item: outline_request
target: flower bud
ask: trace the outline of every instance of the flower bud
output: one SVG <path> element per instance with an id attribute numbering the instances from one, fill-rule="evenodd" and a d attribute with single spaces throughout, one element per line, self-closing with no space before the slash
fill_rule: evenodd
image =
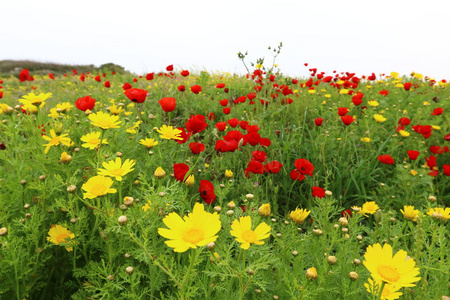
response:
<path id="1" fill-rule="evenodd" d="M 232 201 L 228 203 L 227 206 L 229 209 L 233 209 L 236 208 L 236 204 Z"/>
<path id="2" fill-rule="evenodd" d="M 109 275 L 108 274 L 107 279 L 110 281 L 114 280 L 114 275 Z"/>
<path id="3" fill-rule="evenodd" d="M 130 275 L 134 272 L 134 268 L 130 266 L 128 267 L 127 267 L 125 271 L 126 271 L 126 273 Z"/>
<path id="4" fill-rule="evenodd" d="M 354 265 L 359 266 L 361 263 L 362 262 L 358 259 L 354 259 L 353 262 Z"/>
<path id="5" fill-rule="evenodd" d="M 133 205 L 134 201 L 134 198 L 129 196 L 125 196 L 123 200 L 124 200 L 124 205 L 129 206 Z"/>
<path id="6" fill-rule="evenodd" d="M 318 229 L 314 229 L 313 231 L 312 229 L 312 233 L 317 236 L 323 235 L 322 234 L 322 230 Z"/>
<path id="7" fill-rule="evenodd" d="M 229 210 L 225 213 L 229 216 L 230 216 L 234 214 L 234 210 Z"/>
<path id="8" fill-rule="evenodd" d="M 67 187 L 67 192 L 72 193 L 76 191 L 77 187 L 74 185 L 69 185 L 71 186 Z"/>
<path id="9" fill-rule="evenodd" d="M 255 274 L 255 271 L 251 269 L 248 271 L 248 273 L 251 277 L 252 276 Z"/>
<path id="10" fill-rule="evenodd" d="M 292 253 L 292 255 L 297 256 L 298 255 L 298 251 L 296 250 L 295 249 Z"/>
<path id="11" fill-rule="evenodd" d="M 159 167 L 155 170 L 154 175 L 155 177 L 159 179 L 163 178 L 166 174 L 166 172 L 161 168 L 163 167 Z"/>
<path id="12" fill-rule="evenodd" d="M 306 274 L 307 279 L 312 280 L 313 280 L 317 279 L 318 275 L 317 271 L 315 267 L 310 267 L 312 268 L 307 269 Z"/>
<path id="13" fill-rule="evenodd" d="M 337 221 L 343 226 L 348 226 L 348 219 L 344 217 L 342 217 Z"/>
<path id="14" fill-rule="evenodd" d="M 355 272 L 353 271 L 349 273 L 349 275 L 350 279 L 354 281 L 358 279 L 359 277 L 359 275 Z"/>
<path id="15" fill-rule="evenodd" d="M 334 256 L 328 256 L 327 260 L 329 264 L 333 264 L 332 265 L 337 263 L 337 258 Z"/>
<path id="16" fill-rule="evenodd" d="M 245 198 L 248 200 L 250 200 L 254 199 L 254 195 L 252 194 L 246 194 Z"/>
<path id="17" fill-rule="evenodd" d="M 206 246 L 207 250 L 211 251 L 215 249 L 215 245 L 216 246 L 214 242 L 210 242 L 212 243 L 208 243 Z"/>
<path id="18" fill-rule="evenodd" d="M 214 211 L 220 213 L 221 211 L 221 207 L 220 206 L 216 206 L 212 209 L 214 209 Z"/>
<path id="19" fill-rule="evenodd" d="M 128 218 L 124 215 L 123 215 L 119 217 L 118 220 L 118 221 L 120 225 L 124 225 L 128 222 Z"/>
<path id="20" fill-rule="evenodd" d="M 7 228 L 6 227 L 2 227 L 1 229 L 0 227 L 0 236 L 5 236 L 8 232 Z"/>

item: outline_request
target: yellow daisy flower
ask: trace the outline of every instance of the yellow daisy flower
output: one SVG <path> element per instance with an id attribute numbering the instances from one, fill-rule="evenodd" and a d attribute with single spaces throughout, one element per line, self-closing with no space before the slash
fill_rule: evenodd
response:
<path id="1" fill-rule="evenodd" d="M 373 116 L 376 121 L 380 123 L 383 122 L 387 120 L 383 115 L 379 114 L 374 114 L 374 116 Z"/>
<path id="2" fill-rule="evenodd" d="M 109 193 L 116 193 L 116 189 L 111 188 L 113 181 L 111 178 L 102 176 L 95 176 L 91 178 L 84 184 L 83 183 L 82 189 L 87 192 L 83 194 L 83 199 L 87 199 L 85 198 L 91 199 L 95 198 L 99 196 L 105 195 Z"/>
<path id="3" fill-rule="evenodd" d="M 110 115 L 101 111 L 96 113 L 91 113 L 88 117 L 91 122 L 92 125 L 97 126 L 103 129 L 116 128 L 120 128 L 119 124 L 121 123 L 118 116 Z"/>
<path id="4" fill-rule="evenodd" d="M 225 177 L 228 178 L 232 178 L 233 176 L 233 172 L 232 171 L 227 169 L 225 172 Z"/>
<path id="5" fill-rule="evenodd" d="M 45 93 L 41 93 L 38 95 L 33 94 L 35 93 L 30 93 L 22 97 L 22 99 L 19 99 L 19 102 L 25 105 L 28 104 L 35 105 L 33 106 L 37 106 L 39 105 L 41 109 L 45 103 L 45 101 L 51 97 L 52 95 L 52 93 L 48 93 L 44 94 Z"/>
<path id="6" fill-rule="evenodd" d="M 415 210 L 414 207 L 415 206 L 407 206 L 405 205 L 403 210 L 400 210 L 405 218 L 412 221 L 416 221 L 417 217 L 419 216 L 420 212 L 419 210 Z"/>
<path id="7" fill-rule="evenodd" d="M 252 221 L 250 216 L 246 216 L 244 217 L 240 217 L 239 220 L 235 219 L 231 226 L 232 230 L 230 232 L 232 236 L 236 237 L 236 241 L 241 243 L 241 249 L 248 249 L 251 244 L 261 245 L 265 243 L 261 240 L 268 238 L 270 234 L 271 227 L 264 222 L 258 225 L 255 230 L 251 230 L 252 225 L 251 223 Z"/>
<path id="8" fill-rule="evenodd" d="M 65 246 L 67 251 L 70 252 L 73 250 L 73 246 L 74 242 L 70 240 L 75 239 L 75 233 L 74 235 L 71 231 L 64 227 L 60 225 L 52 225 L 48 233 L 48 235 L 47 240 L 55 244 L 55 245 L 59 245 L 61 244 Z"/>
<path id="9" fill-rule="evenodd" d="M 160 137 L 161 138 L 166 139 L 183 140 L 183 138 L 179 135 L 183 132 L 182 131 L 176 128 L 171 127 L 173 126 L 168 126 L 164 124 L 161 128 L 157 129 L 157 132 L 161 134 Z"/>
<path id="10" fill-rule="evenodd" d="M 271 213 L 271 208 L 270 203 L 265 203 L 267 204 L 263 204 L 259 207 L 258 212 L 261 216 L 266 216 L 266 217 L 270 215 Z"/>
<path id="11" fill-rule="evenodd" d="M 435 207 L 437 208 L 430 208 L 427 213 L 430 216 L 434 218 L 444 220 L 444 221 L 450 219 L 450 207 L 446 207 L 445 209 L 440 207 Z"/>
<path id="12" fill-rule="evenodd" d="M 155 146 L 158 145 L 159 142 L 152 138 L 148 138 L 144 139 L 140 139 L 139 143 L 143 145 L 148 149 L 150 149 Z"/>
<path id="13" fill-rule="evenodd" d="M 389 244 L 384 244 L 383 248 L 379 243 L 374 245 L 369 245 L 364 256 L 364 265 L 371 273 L 373 279 L 377 282 L 384 282 L 396 287 L 411 287 L 415 286 L 414 282 L 419 281 L 421 277 L 416 277 L 419 273 L 419 268 L 415 268 L 415 263 L 414 259 L 407 257 L 407 252 L 403 250 L 399 250 L 393 257 L 392 248 Z"/>
<path id="14" fill-rule="evenodd" d="M 302 209 L 296 208 L 295 211 L 291 211 L 289 216 L 295 223 L 299 224 L 303 224 L 304 220 L 308 217 L 311 211 L 309 211 L 306 209 Z"/>
<path id="15" fill-rule="evenodd" d="M 368 104 L 373 107 L 375 107 L 379 105 L 379 102 L 375 100 L 372 100 L 368 101 Z"/>
<path id="16" fill-rule="evenodd" d="M 118 181 L 122 181 L 122 176 L 123 176 L 134 170 L 133 166 L 135 165 L 135 160 L 126 159 L 122 165 L 121 157 L 116 157 L 115 161 L 103 162 L 102 165 L 105 169 L 99 169 L 98 171 L 98 175 L 113 177 Z"/>
<path id="17" fill-rule="evenodd" d="M 92 150 L 96 148 L 100 145 L 100 140 L 101 132 L 92 132 L 94 133 L 89 133 L 85 135 L 82 136 L 80 140 L 85 143 L 81 145 L 82 147 L 91 149 Z M 107 139 L 102 139 L 101 144 L 108 144 Z"/>
<path id="18" fill-rule="evenodd" d="M 219 216 L 216 212 L 212 214 L 205 211 L 203 204 L 197 203 L 193 207 L 193 212 L 182 218 L 176 213 L 171 213 L 164 218 L 163 221 L 168 228 L 158 228 L 158 233 L 169 240 L 165 241 L 168 247 L 174 248 L 174 252 L 184 252 L 191 248 L 197 248 L 197 246 L 203 246 L 216 240 L 218 236 L 216 234 L 221 230 L 221 224 Z"/>
<path id="19" fill-rule="evenodd" d="M 109 107 L 109 112 L 114 115 L 118 115 L 125 110 L 124 109 L 122 106 L 118 106 L 115 104 L 114 104 Z"/>
<path id="20" fill-rule="evenodd" d="M 67 146 L 70 146 L 71 144 L 71 139 L 65 136 L 69 135 L 67 134 L 63 134 L 59 136 L 57 136 L 54 129 L 51 129 L 50 132 L 51 137 L 44 135 L 41 137 L 50 142 L 47 144 L 42 145 L 46 147 L 44 152 L 47 154 L 51 146 L 58 146 L 59 144 L 63 144 Z"/>
<path id="21" fill-rule="evenodd" d="M 375 202 L 376 201 L 368 201 L 370 202 L 365 202 L 362 207 L 359 213 L 364 215 L 369 214 L 375 214 L 379 207 Z"/>

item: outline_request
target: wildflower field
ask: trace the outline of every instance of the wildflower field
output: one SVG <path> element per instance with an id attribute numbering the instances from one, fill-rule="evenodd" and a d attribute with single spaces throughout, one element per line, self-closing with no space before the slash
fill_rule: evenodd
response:
<path id="1" fill-rule="evenodd" d="M 0 77 L 0 299 L 432 299 L 450 299 L 449 233 L 450 205 L 450 127 L 449 118 L 450 90 L 446 80 L 437 80 L 418 74 L 403 76 L 396 73 L 359 76 L 345 71 L 326 74 L 304 64 L 311 74 L 306 78 L 292 78 L 283 75 L 274 64 L 270 69 L 255 63 L 246 76 L 178 70 L 169 65 L 164 71 L 139 76 L 129 73 L 80 73 L 76 70 L 63 75 L 35 75 L 23 69 L 18 77 Z"/>

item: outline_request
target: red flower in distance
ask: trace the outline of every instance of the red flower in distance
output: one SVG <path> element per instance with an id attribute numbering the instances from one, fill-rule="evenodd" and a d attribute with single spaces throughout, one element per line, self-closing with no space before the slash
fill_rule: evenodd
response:
<path id="1" fill-rule="evenodd" d="M 199 114 L 197 115 L 191 115 L 191 118 L 187 120 L 186 125 L 186 129 L 190 132 L 196 134 L 194 133 L 198 133 L 202 131 L 206 128 L 208 124 L 205 121 L 205 116 Z"/>
<path id="2" fill-rule="evenodd" d="M 389 91 L 385 90 L 381 90 L 379 93 L 380 95 L 387 96 L 389 93 Z"/>
<path id="3" fill-rule="evenodd" d="M 264 166 L 264 168 L 267 173 L 271 173 L 275 174 L 280 172 L 280 171 L 283 166 L 279 161 L 271 161 L 273 162 L 266 163 Z"/>
<path id="4" fill-rule="evenodd" d="M 177 127 L 177 129 L 181 130 L 180 137 L 183 139 L 181 140 L 176 140 L 177 143 L 182 144 L 186 143 L 189 139 L 192 134 L 191 132 L 187 133 L 183 127 Z"/>
<path id="5" fill-rule="evenodd" d="M 349 125 L 354 121 L 356 120 L 352 117 L 353 116 L 347 115 L 345 116 L 341 116 L 341 120 L 344 124 L 348 126 Z"/>
<path id="6" fill-rule="evenodd" d="M 230 119 L 227 121 L 229 125 L 233 128 L 237 127 L 239 124 L 239 120 L 237 118 L 233 118 L 231 119 Z"/>
<path id="7" fill-rule="evenodd" d="M 153 80 L 154 78 L 154 73 L 148 73 L 146 76 L 146 80 Z"/>
<path id="8" fill-rule="evenodd" d="M 98 75 L 94 78 L 97 82 L 101 82 L 101 78 L 100 75 Z"/>
<path id="9" fill-rule="evenodd" d="M 450 165 L 443 165 L 443 172 L 446 176 L 450 176 Z"/>
<path id="10" fill-rule="evenodd" d="M 223 113 L 226 115 L 230 114 L 231 110 L 232 109 L 228 107 L 224 107 L 226 108 L 223 108 Z"/>
<path id="11" fill-rule="evenodd" d="M 200 196 L 206 204 L 210 205 L 211 204 L 215 201 L 216 197 L 213 184 L 210 181 L 206 180 L 201 180 L 199 190 Z"/>
<path id="12" fill-rule="evenodd" d="M 217 122 L 215 125 L 216 128 L 220 131 L 224 131 L 226 129 L 227 123 L 225 122 Z"/>
<path id="13" fill-rule="evenodd" d="M 315 121 L 315 125 L 317 126 L 321 126 L 323 122 L 323 118 L 316 118 Z"/>
<path id="14" fill-rule="evenodd" d="M 82 111 L 91 110 L 94 108 L 96 100 L 89 95 L 84 97 L 83 97 L 76 100 L 75 105 L 76 107 Z"/>
<path id="15" fill-rule="evenodd" d="M 407 82 L 403 84 L 405 90 L 408 91 L 411 89 L 412 83 L 411 82 Z"/>
<path id="16" fill-rule="evenodd" d="M 184 77 L 190 76 L 188 75 L 190 74 L 188 70 L 183 70 L 179 73 Z"/>
<path id="17" fill-rule="evenodd" d="M 173 65 L 170 65 L 166 67 L 166 71 L 170 72 L 173 71 L 174 67 L 173 69 Z"/>
<path id="18" fill-rule="evenodd" d="M 413 150 L 409 150 L 408 149 L 407 154 L 409 158 L 409 159 L 414 160 L 418 159 L 417 158 L 420 154 L 420 152 L 418 151 Z"/>
<path id="19" fill-rule="evenodd" d="M 294 163 L 295 166 L 297 171 L 304 175 L 306 175 L 313 176 L 314 166 L 311 162 L 305 159 L 297 159 Z"/>
<path id="20" fill-rule="evenodd" d="M 448 147 L 447 147 L 447 151 L 445 151 L 446 149 L 444 147 L 436 146 L 430 146 L 430 152 L 434 154 L 441 154 L 448 151 Z"/>
<path id="21" fill-rule="evenodd" d="M 205 149 L 205 145 L 201 143 L 195 142 L 193 142 L 189 144 L 189 147 L 192 153 L 194 154 L 198 154 L 204 151 Z"/>
<path id="22" fill-rule="evenodd" d="M 190 90 L 191 88 L 191 90 L 194 94 L 198 94 L 202 91 L 202 87 L 199 85 L 193 85 L 195 86 L 191 86 Z"/>
<path id="23" fill-rule="evenodd" d="M 398 124 L 404 126 L 409 125 L 410 123 L 410 119 L 405 117 L 403 117 L 399 119 Z"/>
<path id="24" fill-rule="evenodd" d="M 388 154 L 384 155 L 381 155 L 377 158 L 381 163 L 386 164 L 394 164 L 395 162 L 395 160 Z"/>
<path id="25" fill-rule="evenodd" d="M 128 83 L 124 83 L 122 87 L 124 89 L 122 90 L 127 90 L 132 88 L 132 85 Z"/>
<path id="26" fill-rule="evenodd" d="M 216 86 L 216 88 L 220 89 L 225 88 L 225 84 L 223 83 L 218 83 Z"/>
<path id="27" fill-rule="evenodd" d="M 257 150 L 256 151 L 252 151 L 252 156 L 251 160 L 255 160 L 261 162 L 265 162 L 267 158 L 267 155 L 265 151 L 261 151 Z"/>
<path id="28" fill-rule="evenodd" d="M 227 99 L 222 99 L 224 100 L 220 100 L 219 102 L 221 106 L 225 106 L 224 107 L 228 105 L 229 100 Z"/>
<path id="29" fill-rule="evenodd" d="M 106 81 L 105 80 L 104 85 L 106 88 L 110 88 L 111 86 L 110 81 Z"/>
<path id="30" fill-rule="evenodd" d="M 432 111 L 434 112 L 430 114 L 432 115 L 442 115 L 442 114 L 444 110 L 445 109 L 443 109 L 439 107 L 440 108 L 436 108 Z"/>
<path id="31" fill-rule="evenodd" d="M 246 170 L 245 168 L 244 172 L 246 176 L 250 173 L 257 174 L 264 174 L 264 166 L 261 162 L 253 160 L 251 160 L 248 164 Z"/>
<path id="32" fill-rule="evenodd" d="M 174 176 L 176 180 L 181 182 L 185 180 L 185 176 L 187 179 L 188 175 L 187 177 L 186 175 L 190 168 L 189 167 L 189 166 L 183 163 L 177 163 L 173 165 L 174 171 Z"/>
<path id="33" fill-rule="evenodd" d="M 178 91 L 183 92 L 185 91 L 185 86 L 183 85 L 179 85 L 181 86 L 178 86 L 177 90 L 178 88 Z"/>
<path id="34" fill-rule="evenodd" d="M 127 97 L 133 102 L 138 103 L 142 103 L 145 101 L 148 91 L 146 90 L 136 88 L 132 88 L 130 89 L 129 89 L 124 92 Z"/>
<path id="35" fill-rule="evenodd" d="M 48 77 L 53 80 L 55 79 L 55 77 L 53 73 L 48 73 Z"/>
<path id="36" fill-rule="evenodd" d="M 359 106 L 363 101 L 364 94 L 360 92 L 358 92 L 353 96 L 352 97 L 352 101 L 355 106 Z"/>
<path id="37" fill-rule="evenodd" d="M 427 166 L 431 169 L 437 166 L 436 159 L 436 157 L 432 155 L 429 156 L 431 157 L 425 157 L 426 162 Z"/>
<path id="38" fill-rule="evenodd" d="M 0 92 L 0 99 L 3 98 L 3 92 Z"/>
<path id="39" fill-rule="evenodd" d="M 426 139 L 428 139 L 431 135 L 431 131 L 434 129 L 429 125 L 416 125 L 411 128 L 416 132 L 420 134 Z"/>
<path id="40" fill-rule="evenodd" d="M 325 197 L 325 190 L 323 188 L 315 186 L 313 186 L 312 189 L 312 194 L 314 197 L 321 198 Z"/>
<path id="41" fill-rule="evenodd" d="M 6 150 L 6 147 L 4 143 L 2 143 L 4 142 L 0 143 L 0 150 Z"/>
<path id="42" fill-rule="evenodd" d="M 261 136 L 256 132 L 250 132 L 244 135 L 244 140 L 250 144 L 250 145 L 255 146 L 259 144 L 261 140 Z"/>
<path id="43" fill-rule="evenodd" d="M 30 74 L 28 69 L 23 69 L 19 74 L 19 78 L 20 82 L 29 81 L 33 81 L 34 79 Z"/>
<path id="44" fill-rule="evenodd" d="M 163 110 L 166 112 L 170 112 L 174 110 L 175 110 L 176 106 L 176 99 L 172 97 L 167 97 L 160 99 L 158 102 Z"/>

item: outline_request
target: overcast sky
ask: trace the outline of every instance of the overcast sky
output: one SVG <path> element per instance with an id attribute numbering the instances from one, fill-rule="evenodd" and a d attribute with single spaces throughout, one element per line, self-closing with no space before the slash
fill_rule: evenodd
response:
<path id="1" fill-rule="evenodd" d="M 0 0 L 0 59 L 29 59 L 46 62 L 100 65 L 111 61 L 139 74 L 161 71 L 168 65 L 173 64 L 176 69 L 223 71 L 234 73 L 245 73 L 245 68 L 237 56 L 238 51 L 248 51 L 247 63 L 265 56 L 267 67 L 271 64 L 272 56 L 267 46 L 276 46 L 282 41 L 283 47 L 277 61 L 282 72 L 289 75 L 303 77 L 308 75 L 307 68 L 313 68 L 330 73 L 334 70 L 354 72 L 358 75 L 396 71 L 405 76 L 413 71 L 438 79 L 450 79 L 450 0 L 419 1 L 415 0 L 339 1 L 321 0 L 317 1 L 291 0 L 228 0 L 224 1 L 204 0 L 181 1 L 177 0 L 118 1 L 80 0 L 75 1 L 33 0 Z"/>

